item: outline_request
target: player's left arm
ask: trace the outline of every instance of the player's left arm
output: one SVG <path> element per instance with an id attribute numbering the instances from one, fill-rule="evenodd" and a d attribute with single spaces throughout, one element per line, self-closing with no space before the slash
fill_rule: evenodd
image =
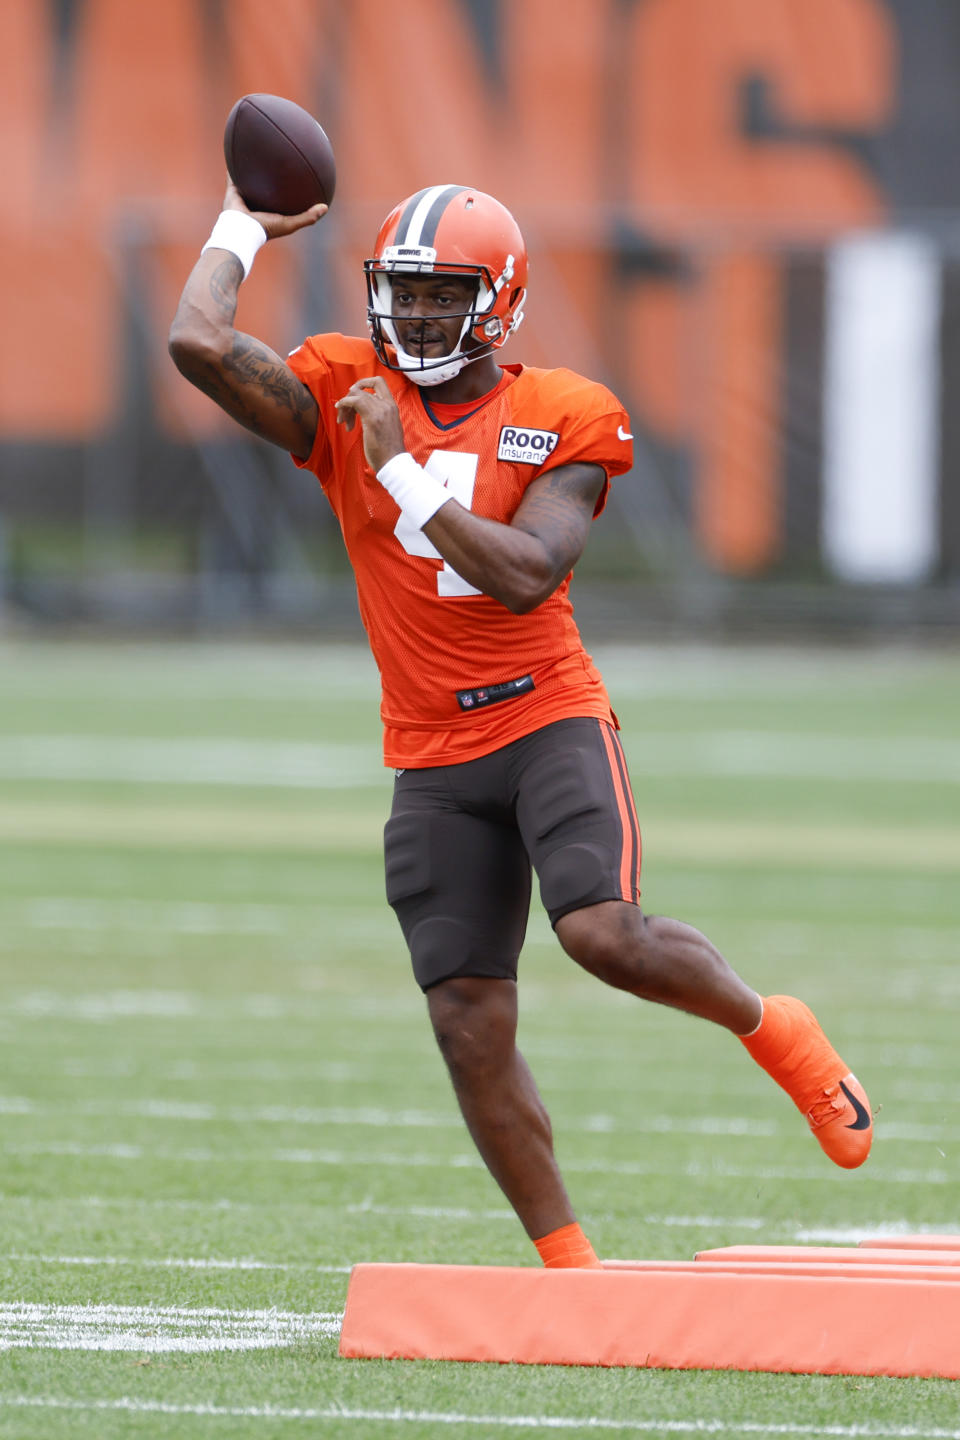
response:
<path id="1" fill-rule="evenodd" d="M 595 464 L 572 463 L 547 471 L 531 482 L 509 525 L 478 516 L 455 501 L 445 504 L 422 529 L 442 556 L 466 581 L 519 615 L 532 611 L 553 593 L 570 572 L 585 548 L 596 504 L 606 478 L 603 468 Z"/>
<path id="2" fill-rule="evenodd" d="M 603 467 L 590 463 L 571 463 L 549 470 L 530 483 L 509 525 L 480 516 L 446 495 L 438 481 L 425 474 L 405 452 L 403 430 L 396 404 L 381 376 L 357 380 L 337 404 L 338 420 L 351 428 L 358 418 L 363 428 L 365 454 L 370 465 L 406 513 L 407 509 L 439 553 L 468 583 L 518 614 L 528 613 L 549 597 L 565 579 L 584 549 L 597 503 L 606 478 Z M 396 482 L 385 480 L 386 468 L 394 460 L 403 461 Z"/>

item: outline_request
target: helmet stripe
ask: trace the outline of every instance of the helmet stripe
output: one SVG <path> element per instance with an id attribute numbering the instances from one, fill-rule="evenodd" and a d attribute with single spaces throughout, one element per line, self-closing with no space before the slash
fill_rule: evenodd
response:
<path id="1" fill-rule="evenodd" d="M 403 245 L 407 239 L 407 235 L 411 220 L 421 200 L 428 194 L 435 194 L 439 187 L 427 187 L 414 194 L 408 201 L 399 221 L 394 243 Z"/>
<path id="2" fill-rule="evenodd" d="M 412 197 L 401 217 L 394 243 L 412 246 L 432 246 L 440 219 L 452 199 L 468 187 L 454 185 L 428 187 Z"/>
<path id="3" fill-rule="evenodd" d="M 444 188 L 431 205 L 422 222 L 420 232 L 420 238 L 416 243 L 426 246 L 433 246 L 436 236 L 437 227 L 447 207 L 455 196 L 465 191 L 467 187 L 452 185 Z"/>

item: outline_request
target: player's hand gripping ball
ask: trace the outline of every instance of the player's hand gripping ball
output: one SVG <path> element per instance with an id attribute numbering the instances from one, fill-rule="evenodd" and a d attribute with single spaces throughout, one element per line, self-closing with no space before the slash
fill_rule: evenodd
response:
<path id="1" fill-rule="evenodd" d="M 330 204 L 334 195 L 336 174 L 333 150 L 322 127 L 306 110 L 286 98 L 268 94 L 247 94 L 235 103 L 225 125 L 224 152 L 228 173 L 250 211 L 294 216 L 319 203 Z"/>

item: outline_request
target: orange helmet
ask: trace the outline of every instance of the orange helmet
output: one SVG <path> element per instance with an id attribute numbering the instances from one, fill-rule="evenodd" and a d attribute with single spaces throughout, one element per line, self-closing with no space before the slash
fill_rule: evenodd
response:
<path id="1" fill-rule="evenodd" d="M 482 191 L 457 185 L 441 185 L 424 188 L 398 205 L 386 218 L 377 237 L 373 258 L 364 263 L 368 297 L 367 315 L 377 353 L 382 362 L 422 386 L 438 385 L 454 377 L 466 365 L 498 349 L 522 321 L 527 273 L 526 245 L 514 218 L 502 204 Z M 399 343 L 392 303 L 392 275 L 448 273 L 476 279 L 476 291 L 471 308 L 462 312 L 463 322 L 457 344 L 449 354 L 430 361 L 407 353 Z M 465 354 L 462 347 L 468 337 L 475 343 Z"/>

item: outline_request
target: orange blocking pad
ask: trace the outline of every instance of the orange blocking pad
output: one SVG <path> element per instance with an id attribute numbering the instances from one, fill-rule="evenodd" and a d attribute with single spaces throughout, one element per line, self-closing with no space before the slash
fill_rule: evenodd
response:
<path id="1" fill-rule="evenodd" d="M 955 1250 L 913 1249 L 825 1246 L 765 1246 L 739 1245 L 698 1252 L 695 1257 L 696 1263 L 711 1265 L 715 1263 L 779 1264 L 785 1261 L 797 1261 L 811 1267 L 821 1264 L 843 1264 L 853 1266 L 901 1265 L 930 1267 L 934 1266 L 955 1267 L 960 1265 L 960 1256 Z"/>
<path id="2" fill-rule="evenodd" d="M 960 1283 L 960 1255 L 956 1256 L 954 1264 L 926 1264 L 920 1252 L 906 1263 L 898 1260 L 888 1263 L 881 1257 L 866 1256 L 856 1263 L 844 1261 L 842 1254 L 838 1260 L 823 1258 L 811 1262 L 800 1258 L 792 1258 L 788 1251 L 788 1258 L 759 1260 L 736 1258 L 716 1258 L 709 1261 L 710 1273 L 722 1273 L 833 1276 L 854 1279 L 903 1279 L 926 1280 L 932 1283 Z M 655 1270 L 704 1272 L 702 1261 L 674 1262 L 603 1260 L 603 1268 L 614 1270 Z"/>
<path id="3" fill-rule="evenodd" d="M 669 1368 L 960 1378 L 960 1284 L 932 1284 L 924 1278 L 839 1278 L 825 1274 L 730 1273 L 706 1263 L 655 1264 L 652 1268 L 573 1270 L 466 1266 L 361 1264 L 351 1273 L 340 1345 L 341 1356 Z"/>
<path id="4" fill-rule="evenodd" d="M 898 1249 L 914 1251 L 923 1250 L 960 1251 L 960 1235 L 915 1234 L 892 1237 L 877 1237 L 861 1240 L 859 1243 L 862 1248 Z M 917 1263 L 927 1263 L 918 1257 Z"/>

